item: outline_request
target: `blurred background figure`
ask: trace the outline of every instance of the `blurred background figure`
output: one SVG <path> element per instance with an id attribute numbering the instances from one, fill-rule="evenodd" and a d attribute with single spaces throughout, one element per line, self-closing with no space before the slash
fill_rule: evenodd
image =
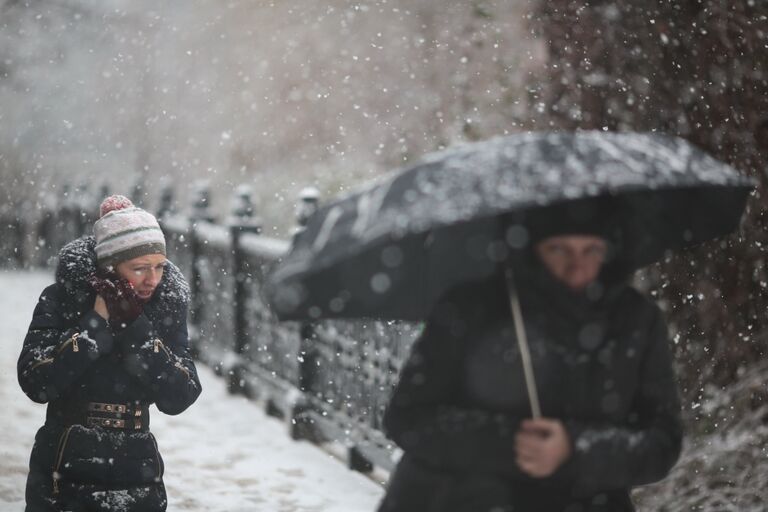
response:
<path id="1" fill-rule="evenodd" d="M 612 242 L 600 233 L 568 226 L 563 218 L 562 234 L 533 235 L 532 247 L 514 268 L 544 417 L 532 419 L 503 274 L 485 283 L 459 287 L 446 295 L 435 308 L 404 369 L 384 419 L 386 432 L 405 450 L 379 511 L 473 511 L 477 512 L 526 511 L 632 511 L 629 488 L 662 479 L 678 458 L 682 438 L 679 399 L 673 372 L 666 326 L 657 307 L 629 286 L 626 277 L 605 270 Z"/>

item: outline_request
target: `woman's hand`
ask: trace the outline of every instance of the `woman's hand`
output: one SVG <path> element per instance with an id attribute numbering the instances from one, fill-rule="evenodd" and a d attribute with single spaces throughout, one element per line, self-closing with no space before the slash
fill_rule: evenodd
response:
<path id="1" fill-rule="evenodd" d="M 94 310 L 105 320 L 109 320 L 109 315 L 105 300 L 103 298 L 101 295 L 97 295 L 94 306 Z"/>
<path id="2" fill-rule="evenodd" d="M 541 418 L 533 420 L 524 420 L 515 438 L 515 445 L 517 457 L 516 462 L 522 471 L 533 477 L 540 478 L 552 475 L 571 455 L 571 444 L 568 434 L 560 420 Z"/>
<path id="3" fill-rule="evenodd" d="M 100 271 L 89 277 L 89 283 L 96 292 L 98 297 L 103 299 L 107 312 L 105 319 L 111 319 L 111 324 L 119 329 L 124 328 L 135 320 L 141 313 L 143 309 L 143 304 L 130 282 L 113 273 L 105 273 Z"/>

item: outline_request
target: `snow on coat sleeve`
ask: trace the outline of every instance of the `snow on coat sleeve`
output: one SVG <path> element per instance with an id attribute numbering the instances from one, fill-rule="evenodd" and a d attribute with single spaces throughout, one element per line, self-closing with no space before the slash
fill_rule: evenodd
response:
<path id="1" fill-rule="evenodd" d="M 515 462 L 514 436 L 522 419 L 512 415 L 465 407 L 456 403 L 462 354 L 463 336 L 460 315 L 448 315 L 428 320 L 425 330 L 413 346 L 410 357 L 403 370 L 383 419 L 386 434 L 408 454 L 432 468 L 463 473 L 495 474 L 513 478 L 530 478 L 521 473 Z"/>
<path id="2" fill-rule="evenodd" d="M 639 385 L 630 416 L 630 425 L 626 426 L 585 424 L 571 421 L 567 425 L 574 449 L 569 470 L 575 479 L 575 486 L 586 491 L 627 488 L 657 481 L 665 477 L 678 459 L 682 443 L 682 423 L 680 417 L 680 404 L 674 373 L 666 324 L 659 309 L 654 305 L 651 310 L 648 347 L 640 370 Z"/>
<path id="3" fill-rule="evenodd" d="M 34 311 L 32 320 L 26 336 L 17 365 L 18 380 L 23 391 L 35 402 L 42 403 L 54 400 L 68 389 L 86 370 L 95 361 L 102 355 L 111 352 L 113 344 L 113 337 L 105 320 L 92 310 L 82 317 L 75 328 L 69 328 L 62 315 L 61 307 L 62 295 L 58 285 L 52 285 L 44 290 Z"/>
<path id="4" fill-rule="evenodd" d="M 178 310 L 172 323 L 172 328 L 166 330 L 165 339 L 157 332 L 146 315 L 142 314 L 115 337 L 115 343 L 124 351 L 126 368 L 141 382 L 151 400 L 155 402 L 159 410 L 167 414 L 175 415 L 185 411 L 197 398 L 201 392 L 201 387 L 193 360 L 190 354 L 186 321 L 187 310 L 185 306 Z"/>

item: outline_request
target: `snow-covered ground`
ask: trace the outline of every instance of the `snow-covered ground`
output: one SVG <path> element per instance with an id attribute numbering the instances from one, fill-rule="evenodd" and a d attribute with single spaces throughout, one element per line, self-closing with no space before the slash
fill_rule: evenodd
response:
<path id="1" fill-rule="evenodd" d="M 248 512 L 262 511 L 269 512 L 358 512 L 373 511 L 383 492 L 381 487 L 362 475 L 348 470 L 343 464 L 311 444 L 291 441 L 283 423 L 267 416 L 253 403 L 227 393 L 223 381 L 201 364 L 198 368 L 204 391 L 198 401 L 183 414 L 173 417 L 163 415 L 153 408 L 152 426 L 166 464 L 165 480 L 169 496 L 169 510 Z M 25 482 L 29 456 L 35 432 L 44 421 L 45 406 L 33 403 L 21 392 L 16 380 L 16 360 L 39 293 L 53 280 L 50 274 L 41 272 L 26 273 L 0 270 L 0 310 L 3 321 L 0 333 L 0 512 L 23 511 Z"/>

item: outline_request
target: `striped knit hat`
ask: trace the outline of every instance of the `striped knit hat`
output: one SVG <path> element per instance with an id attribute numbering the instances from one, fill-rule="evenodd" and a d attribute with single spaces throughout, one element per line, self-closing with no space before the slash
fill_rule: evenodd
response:
<path id="1" fill-rule="evenodd" d="M 120 195 L 115 195 L 105 198 L 100 207 L 100 218 L 94 223 L 94 232 L 96 244 L 95 251 L 99 267 L 114 266 L 123 261 L 150 254 L 166 254 L 165 238 L 155 217 L 144 210 L 135 206 L 128 198 Z"/>

